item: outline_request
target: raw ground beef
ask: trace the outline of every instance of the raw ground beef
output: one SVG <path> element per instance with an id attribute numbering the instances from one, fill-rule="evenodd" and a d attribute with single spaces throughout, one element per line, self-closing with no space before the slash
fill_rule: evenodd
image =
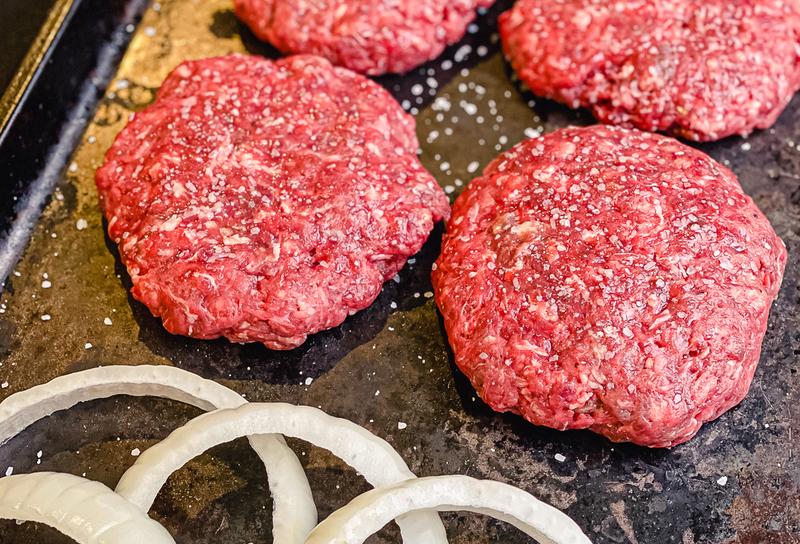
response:
<path id="1" fill-rule="evenodd" d="M 734 174 L 704 154 L 667 137 L 619 128 L 599 126 L 567 129 L 524 142 L 494 161 L 457 199 L 433 277 L 436 297 L 457 363 L 489 406 L 498 411 L 518 413 L 535 424 L 560 429 L 590 429 L 615 441 L 629 441 L 652 447 L 669 447 L 690 439 L 705 421 L 712 420 L 742 400 L 754 375 L 771 304 L 778 292 L 787 256 L 785 247 L 751 199 L 743 193 Z"/>
<path id="2" fill-rule="evenodd" d="M 461 39 L 478 8 L 491 6 L 495 0 L 314 0 L 235 0 L 235 13 L 261 39 L 271 43 L 285 53 L 309 53 L 324 56 L 335 64 L 366 74 L 403 73 L 439 56 L 447 46 Z"/>
<path id="3" fill-rule="evenodd" d="M 664 131 L 693 140 L 708 141 L 771 126 L 800 86 L 800 2 L 777 0 L 629 0 L 610 2 L 603 0 L 521 0 L 500 18 L 500 30 L 505 51 L 521 80 L 536 93 L 574 107 L 588 107 L 602 122 L 631 126 L 651 131 Z"/>
<path id="4" fill-rule="evenodd" d="M 288 349 L 302 344 L 307 335 L 340 324 L 347 316 L 371 304 L 383 286 L 423 244 L 436 222 L 449 214 L 448 198 L 418 160 L 414 120 L 376 83 L 317 57 L 297 56 L 274 62 L 250 56 L 235 55 L 183 63 L 166 79 L 154 104 L 136 115 L 115 141 L 96 177 L 110 238 L 116 242 L 133 282 L 133 295 L 150 309 L 172 333 L 207 339 L 224 336 L 235 342 L 262 342 L 272 349 Z"/>

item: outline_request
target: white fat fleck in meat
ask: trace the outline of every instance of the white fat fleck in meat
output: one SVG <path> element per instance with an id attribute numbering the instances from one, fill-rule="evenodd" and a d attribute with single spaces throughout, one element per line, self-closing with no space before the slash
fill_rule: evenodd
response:
<path id="1" fill-rule="evenodd" d="M 166 232 L 170 232 L 176 229 L 180 224 L 182 220 L 182 217 L 174 213 L 168 220 L 162 223 L 159 230 Z"/>

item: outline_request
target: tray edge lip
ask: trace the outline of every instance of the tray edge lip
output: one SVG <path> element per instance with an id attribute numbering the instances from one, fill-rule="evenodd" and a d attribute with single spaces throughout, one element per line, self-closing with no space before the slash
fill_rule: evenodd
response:
<path id="1" fill-rule="evenodd" d="M 20 106 L 24 103 L 29 92 L 52 53 L 53 48 L 66 27 L 68 22 L 81 0 L 56 0 L 33 43 L 24 57 L 8 87 L 0 98 L 0 144 L 5 139 L 8 128 L 12 125 Z"/>

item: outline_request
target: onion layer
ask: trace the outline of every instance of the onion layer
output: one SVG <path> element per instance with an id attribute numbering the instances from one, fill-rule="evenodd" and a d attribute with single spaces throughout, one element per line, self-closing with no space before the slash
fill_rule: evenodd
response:
<path id="1" fill-rule="evenodd" d="M 578 526 L 568 516 L 519 489 L 499 482 L 479 480 L 464 476 L 439 476 L 412 480 L 372 490 L 358 497 L 323 521 L 311 534 L 305 544 L 360 544 L 393 519 L 401 520 L 411 513 L 427 510 L 444 511 L 467 511 L 488 515 L 511 524 L 543 544 L 592 544 Z"/>
<path id="2" fill-rule="evenodd" d="M 184 371 L 168 366 L 114 366 L 70 374 L 12 396 L 0 403 L 0 445 L 37 420 L 85 401 L 117 395 L 157 396 L 185 402 L 211 412 L 196 418 L 147 451 L 126 471 L 114 492 L 103 485 L 67 474 L 41 473 L 0 478 L 0 518 L 47 523 L 80 543 L 175 544 L 164 528 L 145 515 L 171 473 L 207 449 L 245 435 L 264 462 L 275 501 L 273 533 L 276 544 L 360 544 L 392 520 L 398 521 L 405 544 L 447 544 L 446 534 L 436 511 L 467 511 L 489 515 L 510 523 L 543 544 L 591 544 L 571 518 L 516 487 L 457 475 L 417 479 L 400 455 L 385 441 L 352 422 L 331 416 L 314 408 L 278 403 L 250 403 L 229 388 Z M 363 475 L 376 489 L 361 495 L 315 528 L 317 513 L 306 476 L 295 454 L 287 446 L 282 434 L 302 439 L 332 452 Z"/>
<path id="3" fill-rule="evenodd" d="M 247 404 L 246 400 L 234 391 L 215 382 L 174 367 L 144 365 L 140 366 L 108 366 L 61 376 L 47 383 L 12 395 L 0 403 L 0 445 L 36 421 L 57 411 L 67 409 L 82 402 L 119 395 L 161 397 L 186 403 L 207 411 L 223 408 L 234 408 Z M 250 443 L 265 465 L 274 502 L 273 533 L 275 544 L 302 544 L 317 522 L 317 513 L 307 478 L 299 460 L 280 435 L 250 436 Z M 149 510 L 150 503 L 142 511 Z"/>
<path id="4" fill-rule="evenodd" d="M 315 408 L 278 403 L 251 403 L 232 410 L 220 410 L 199 416 L 171 434 L 164 440 L 144 452 L 122 477 L 116 489 L 118 493 L 145 511 L 150 508 L 158 492 L 172 473 L 193 458 L 212 447 L 246 435 L 266 433 L 278 433 L 304 440 L 331 452 L 362 474 L 372 486 L 381 486 L 416 478 L 400 455 L 386 442 L 350 421 L 331 416 Z M 430 512 L 416 512 L 398 520 L 404 540 L 407 544 L 447 544 L 446 534 L 437 514 Z"/>
<path id="5" fill-rule="evenodd" d="M 148 517 L 139 509 L 102 484 L 68 474 L 42 472 L 30 474 L 11 476 L 0 479 L 0 518 L 43 523 L 56 529 L 81 544 L 174 544 L 174 540 L 162 526 Z"/>

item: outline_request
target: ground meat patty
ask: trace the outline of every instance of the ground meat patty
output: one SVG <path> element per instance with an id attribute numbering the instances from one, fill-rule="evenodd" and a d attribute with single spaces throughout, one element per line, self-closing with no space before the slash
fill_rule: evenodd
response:
<path id="1" fill-rule="evenodd" d="M 235 0 L 235 9 L 239 18 L 252 29 L 255 35 L 287 53 L 311 53 L 325 57 L 335 64 L 372 75 L 387 73 L 404 73 L 440 55 L 446 46 L 459 40 L 474 17 L 477 8 L 490 6 L 495 0 L 315 0 Z"/>
<path id="2" fill-rule="evenodd" d="M 347 316 L 369 305 L 377 297 L 384 281 L 396 274 L 410 256 L 420 249 L 435 223 L 450 213 L 446 196 L 418 160 L 414 120 L 376 83 L 317 57 L 297 56 L 274 62 L 250 56 L 233 55 L 183 63 L 166 79 L 154 104 L 136 115 L 115 141 L 96 177 L 110 237 L 116 242 L 133 282 L 133 295 L 150 309 L 172 333 L 207 339 L 224 336 L 235 342 L 262 342 L 272 349 L 288 349 L 302 344 L 307 335 L 340 324 Z"/>
<path id="3" fill-rule="evenodd" d="M 672 133 L 696 141 L 714 140 L 771 126 L 800 86 L 800 2 L 779 0 L 629 0 L 610 2 L 603 0 L 519 0 L 513 9 L 501 15 L 500 30 L 506 53 L 520 77 L 535 93 L 577 107 L 588 107 L 603 122 Z"/>
<path id="4" fill-rule="evenodd" d="M 667 447 L 689 440 L 699 428 L 741 401 L 752 381 L 771 303 L 778 293 L 787 256 L 785 247 L 751 199 L 743 193 L 734 174 L 705 155 L 667 137 L 619 128 L 599 126 L 561 131 L 522 143 L 497 159 L 457 199 L 433 277 L 435 292 L 457 363 L 491 408 L 520 414 L 533 423 L 559 429 L 590 429 L 615 441 L 629 441 L 652 447 Z"/>

